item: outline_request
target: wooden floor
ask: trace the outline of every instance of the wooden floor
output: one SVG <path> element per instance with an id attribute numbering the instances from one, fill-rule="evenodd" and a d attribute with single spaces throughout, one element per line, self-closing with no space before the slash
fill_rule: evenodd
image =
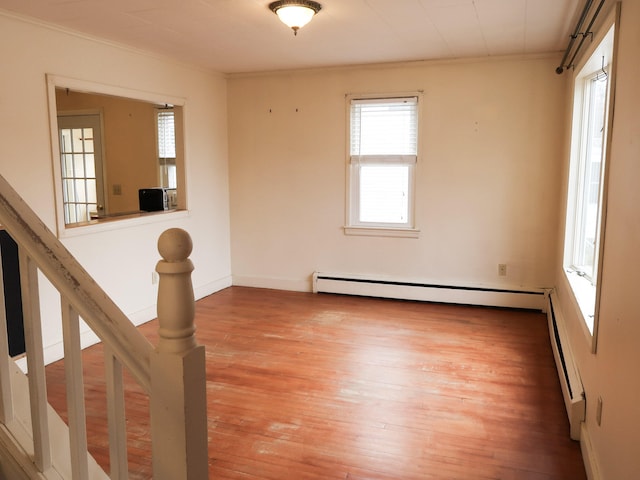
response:
<path id="1" fill-rule="evenodd" d="M 569 427 L 550 348 L 545 315 L 531 312 L 276 291 L 233 287 L 197 302 L 197 337 L 207 350 L 210 479 L 367 479 L 371 480 L 448 479 L 586 479 L 579 444 L 569 439 Z M 88 423 L 90 448 L 96 459 L 108 469 L 102 351 L 99 345 L 84 351 Z M 139 388 L 131 386 L 127 394 L 131 480 L 151 478 L 148 400 Z M 47 366 L 49 400 L 59 412 L 65 413 L 64 373 L 61 362 Z M 157 323 L 150 322 L 140 329 L 155 344 Z"/>

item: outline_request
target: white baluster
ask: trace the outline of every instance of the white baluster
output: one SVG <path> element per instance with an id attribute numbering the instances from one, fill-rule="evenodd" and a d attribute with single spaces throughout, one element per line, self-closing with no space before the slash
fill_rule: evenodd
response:
<path id="1" fill-rule="evenodd" d="M 192 250 L 192 243 L 187 231 L 173 228 L 163 232 L 158 241 L 158 250 L 163 259 L 158 262 L 155 270 L 159 273 L 158 314 L 160 340 L 151 359 L 151 406 L 153 473 L 154 480 L 202 480 L 208 478 L 207 423 L 205 351 L 203 346 L 196 346 L 194 321 L 195 307 L 191 276 L 194 267 L 188 257 Z"/>
<path id="2" fill-rule="evenodd" d="M 31 414 L 35 454 L 34 463 L 41 472 L 47 471 L 51 466 L 51 452 L 47 408 L 47 400 L 40 310 L 39 301 L 38 275 L 36 265 L 23 249 L 19 247 L 19 255 L 20 275 L 22 291 L 25 340 L 31 408 Z"/>
<path id="3" fill-rule="evenodd" d="M 110 461 L 110 476 L 111 480 L 124 480 L 128 479 L 128 466 L 127 443 L 123 371 L 122 364 L 115 356 L 110 348 L 105 344 L 104 349 L 107 403 Z"/>
<path id="4" fill-rule="evenodd" d="M 89 478 L 88 469 L 88 459 L 86 421 L 84 395 L 84 384 L 78 314 L 63 296 L 61 300 L 64 349 L 64 361 L 68 415 L 70 443 L 71 470 L 74 479 L 84 480 Z"/>

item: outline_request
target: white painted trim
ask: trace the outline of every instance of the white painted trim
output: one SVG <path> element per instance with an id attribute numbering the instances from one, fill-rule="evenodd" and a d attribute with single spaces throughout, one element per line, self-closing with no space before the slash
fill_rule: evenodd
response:
<path id="1" fill-rule="evenodd" d="M 295 279 L 255 276 L 233 275 L 233 285 L 238 286 L 273 289 L 282 290 L 304 292 L 312 292 L 312 285 L 311 278 L 303 279 L 305 280 Z"/>
<path id="2" fill-rule="evenodd" d="M 122 97 L 161 105 L 168 103 L 178 106 L 184 106 L 186 102 L 185 98 L 141 90 L 74 78 L 53 74 L 46 74 L 48 86 L 54 88 L 53 95 L 53 100 L 55 103 L 55 88 L 58 87 L 68 88 L 80 92 L 87 92 Z"/>
<path id="3" fill-rule="evenodd" d="M 419 238 L 421 230 L 413 228 L 399 228 L 377 227 L 355 226 L 345 226 L 344 231 L 345 235 L 364 236 L 392 237 L 411 238 Z"/>
<path id="4" fill-rule="evenodd" d="M 355 64 L 332 66 L 300 68 L 251 72 L 241 72 L 224 74 L 225 78 L 232 79 L 237 79 L 252 78 L 270 76 L 290 76 L 292 72 L 312 74 L 316 72 L 348 72 L 355 69 L 368 71 L 372 70 L 406 68 L 421 68 L 426 67 L 456 65 L 495 63 L 500 62 L 525 61 L 544 59 L 552 59 L 557 62 L 558 52 L 546 52 L 544 53 L 516 54 L 475 57 L 464 57 L 440 59 L 388 62 L 384 63 Z"/>
<path id="5" fill-rule="evenodd" d="M 116 217 L 112 219 L 94 220 L 86 224 L 73 226 L 69 226 L 63 229 L 59 227 L 58 232 L 58 238 L 68 238 L 104 232 L 108 231 L 121 230 L 125 228 L 137 227 L 143 225 L 165 222 L 173 222 L 190 217 L 190 210 L 171 210 L 169 211 L 160 211 L 154 212 L 134 213 L 128 216 Z"/>
<path id="6" fill-rule="evenodd" d="M 584 422 L 581 427 L 580 443 L 583 460 L 588 480 L 600 480 L 602 478 L 596 457 L 594 448 L 592 444 L 588 428 Z"/>
<path id="7" fill-rule="evenodd" d="M 231 275 L 227 275 L 207 284 L 198 287 L 194 287 L 194 296 L 196 300 L 198 300 L 229 287 L 233 285 L 232 277 Z"/>
<path id="8" fill-rule="evenodd" d="M 595 314 L 596 295 L 597 293 L 596 287 L 587 279 L 581 276 L 576 272 L 569 270 L 563 269 L 566 278 L 570 286 L 570 290 L 573 294 L 578 305 L 583 321 L 589 332 L 589 336 L 592 337 L 593 333 Z"/>
<path id="9" fill-rule="evenodd" d="M 581 319 L 582 311 L 574 293 L 566 273 L 560 275 L 558 278 L 559 285 L 554 290 L 554 295 L 557 299 L 559 296 L 559 292 L 568 292 L 563 297 L 566 306 L 568 301 L 568 307 L 571 311 L 566 315 L 570 318 L 575 317 Z M 585 340 L 591 349 L 593 345 L 593 337 L 585 322 L 581 321 L 579 324 Z M 561 301 L 558 298 L 558 303 Z"/>

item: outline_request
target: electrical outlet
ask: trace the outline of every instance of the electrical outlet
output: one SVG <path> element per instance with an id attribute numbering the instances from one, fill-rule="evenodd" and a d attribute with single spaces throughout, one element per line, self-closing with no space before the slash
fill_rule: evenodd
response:
<path id="1" fill-rule="evenodd" d="M 159 276 L 157 272 L 153 271 L 151 277 L 151 283 L 155 285 L 156 284 L 157 284 L 159 280 Z"/>
<path id="2" fill-rule="evenodd" d="M 602 397 L 598 397 L 597 401 L 596 410 L 596 421 L 598 426 L 602 425 L 601 424 L 602 418 L 602 414 L 603 402 Z"/>
<path id="3" fill-rule="evenodd" d="M 112 191 L 113 195 L 122 195 L 122 189 L 121 184 L 113 184 L 112 187 Z"/>
<path id="4" fill-rule="evenodd" d="M 507 265 L 505 264 L 498 264 L 498 275 L 501 276 L 506 276 L 507 274 Z"/>

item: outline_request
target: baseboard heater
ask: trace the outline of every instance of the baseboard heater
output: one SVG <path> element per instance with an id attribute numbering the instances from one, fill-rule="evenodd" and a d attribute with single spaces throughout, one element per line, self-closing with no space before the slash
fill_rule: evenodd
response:
<path id="1" fill-rule="evenodd" d="M 568 339 L 563 318 L 559 310 L 555 310 L 553 304 L 555 295 L 552 291 L 548 298 L 547 314 L 551 344 L 559 377 L 563 396 L 570 424 L 570 437 L 575 440 L 580 440 L 581 423 L 585 420 L 586 408 L 586 403 L 584 389 L 574 359 Z"/>
<path id="2" fill-rule="evenodd" d="M 318 293 L 330 293 L 433 302 L 502 307 L 545 310 L 547 305 L 547 289 L 531 289 L 527 290 L 495 288 L 475 286 L 445 285 L 417 282 L 370 276 L 348 274 L 332 274 L 320 272 L 313 272 L 313 292 Z"/>

